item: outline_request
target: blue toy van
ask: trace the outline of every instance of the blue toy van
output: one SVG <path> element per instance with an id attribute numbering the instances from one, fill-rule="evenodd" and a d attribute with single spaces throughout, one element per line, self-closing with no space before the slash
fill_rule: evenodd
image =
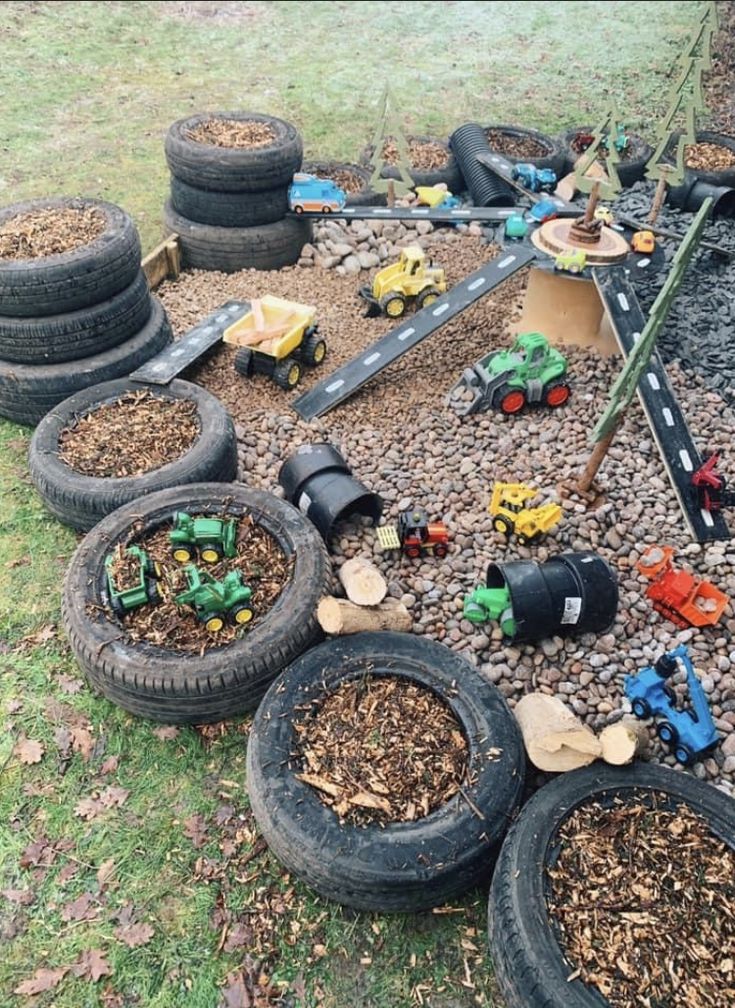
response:
<path id="1" fill-rule="evenodd" d="M 289 209 L 298 214 L 305 212 L 327 213 L 341 211 L 346 203 L 346 193 L 331 180 L 319 178 L 307 173 L 296 173 L 293 178 L 293 182 L 288 191 Z"/>

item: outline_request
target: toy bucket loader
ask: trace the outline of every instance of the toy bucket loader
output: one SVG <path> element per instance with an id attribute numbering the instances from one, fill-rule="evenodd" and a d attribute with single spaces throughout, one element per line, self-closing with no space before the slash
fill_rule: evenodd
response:
<path id="1" fill-rule="evenodd" d="M 415 299 L 416 308 L 420 309 L 430 304 L 447 290 L 444 269 L 427 266 L 427 255 L 420 246 L 408 246 L 402 250 L 398 261 L 378 271 L 371 284 L 361 288 L 359 294 L 367 303 L 365 317 L 375 317 L 383 313 L 391 318 L 399 318 L 405 313 L 409 299 Z"/>
<path id="2" fill-rule="evenodd" d="M 639 573 L 651 582 L 646 592 L 647 597 L 651 600 L 654 609 L 680 628 L 712 626 L 718 622 L 728 603 L 728 596 L 711 583 L 685 571 L 675 569 L 672 562 L 675 550 L 671 547 L 651 545 L 641 556 L 636 566 Z"/>
<path id="3" fill-rule="evenodd" d="M 534 488 L 522 483 L 513 483 L 495 482 L 488 511 L 493 518 L 493 527 L 498 531 L 508 536 L 514 533 L 520 545 L 526 545 L 533 541 L 538 541 L 554 526 L 560 521 L 563 513 L 559 505 L 549 502 L 535 508 L 525 508 L 524 503 L 536 496 L 538 491 Z"/>

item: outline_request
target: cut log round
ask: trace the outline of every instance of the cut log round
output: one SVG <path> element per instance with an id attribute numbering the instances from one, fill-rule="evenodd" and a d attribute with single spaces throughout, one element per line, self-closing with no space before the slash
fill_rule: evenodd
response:
<path id="1" fill-rule="evenodd" d="M 616 723 L 608 726 L 600 733 L 599 740 L 602 747 L 602 758 L 608 763 L 615 765 L 623 765 L 629 763 L 638 755 L 644 752 L 649 745 L 650 737 L 647 727 L 636 719 L 626 718 Z"/>
<path id="2" fill-rule="evenodd" d="M 588 765 L 601 755 L 602 747 L 594 733 L 557 698 L 537 692 L 525 695 L 517 702 L 514 712 L 520 726 L 526 751 L 531 762 L 540 770 L 561 772 L 579 768 Z"/>
<path id="3" fill-rule="evenodd" d="M 343 635 L 372 630 L 392 630 L 402 632 L 409 632 L 413 623 L 411 615 L 404 605 L 396 599 L 388 598 L 376 606 L 361 606 L 347 600 L 326 596 L 320 601 L 317 611 L 317 618 L 320 625 L 326 633 L 334 635 Z"/>
<path id="4" fill-rule="evenodd" d="M 348 598 L 357 605 L 372 606 L 379 604 L 385 597 L 387 593 L 387 584 L 381 573 L 369 560 L 359 557 L 346 560 L 339 570 L 339 578 L 345 589 Z"/>

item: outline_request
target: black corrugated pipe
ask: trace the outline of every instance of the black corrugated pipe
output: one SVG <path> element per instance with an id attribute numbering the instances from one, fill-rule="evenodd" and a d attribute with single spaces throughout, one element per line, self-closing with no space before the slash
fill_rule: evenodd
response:
<path id="1" fill-rule="evenodd" d="M 512 206 L 516 204 L 515 191 L 489 169 L 477 161 L 476 154 L 491 154 L 484 128 L 476 123 L 468 123 L 459 127 L 452 133 L 449 142 L 463 176 L 474 206 L 480 207 L 491 206 Z"/>

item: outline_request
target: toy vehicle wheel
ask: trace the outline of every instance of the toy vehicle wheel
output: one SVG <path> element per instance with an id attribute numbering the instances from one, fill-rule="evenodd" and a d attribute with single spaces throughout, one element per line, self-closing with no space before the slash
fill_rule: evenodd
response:
<path id="1" fill-rule="evenodd" d="M 568 384 L 562 381 L 549 383 L 544 390 L 544 401 L 546 405 L 552 408 L 556 408 L 566 403 L 570 396 L 571 390 Z"/>
<path id="2" fill-rule="evenodd" d="M 110 597 L 109 602 L 110 608 L 114 614 L 118 619 L 122 619 L 126 614 L 127 611 L 123 603 L 116 597 Z"/>
<path id="3" fill-rule="evenodd" d="M 688 747 L 682 744 L 677 744 L 674 750 L 674 754 L 677 761 L 684 766 L 689 766 L 694 760 L 694 755 Z"/>
<path id="4" fill-rule="evenodd" d="M 212 545 L 206 545 L 201 548 L 200 552 L 200 556 L 203 561 L 209 564 L 216 564 L 221 560 L 223 555 L 221 550 L 219 547 Z"/>
<path id="5" fill-rule="evenodd" d="M 662 721 L 657 727 L 657 734 L 662 742 L 670 746 L 675 746 L 678 740 L 678 732 L 674 726 L 668 721 Z"/>
<path id="6" fill-rule="evenodd" d="M 221 631 L 225 624 L 224 614 L 220 613 L 210 613 L 205 620 L 205 627 L 209 633 L 217 633 Z"/>
<path id="7" fill-rule="evenodd" d="M 410 558 L 414 559 L 420 557 L 421 551 L 419 547 L 415 546 L 410 546 L 405 549 L 405 555 Z"/>
<path id="8" fill-rule="evenodd" d="M 448 548 L 446 544 L 440 543 L 435 545 L 434 550 L 434 555 L 438 558 L 442 558 L 446 557 L 448 552 Z"/>
<path id="9" fill-rule="evenodd" d="M 314 332 L 307 337 L 302 345 L 300 357 L 307 366 L 316 366 L 322 363 L 326 357 L 327 349 L 326 342 L 318 333 Z"/>
<path id="10" fill-rule="evenodd" d="M 303 214 L 305 208 L 301 205 L 297 205 L 293 207 L 293 211 L 297 214 Z"/>
<path id="11" fill-rule="evenodd" d="M 732 848 L 735 844 L 735 804 L 708 783 L 666 767 L 641 762 L 625 767 L 612 767 L 599 763 L 560 775 L 540 789 L 525 805 L 506 836 L 494 873 L 489 900 L 489 941 L 495 976 L 503 1002 L 511 1008 L 608 1008 L 610 1002 L 573 972 L 560 947 L 558 918 L 551 917 L 548 906 L 548 869 L 552 867 L 559 850 L 559 832 L 571 814 L 581 806 L 615 807 L 614 802 L 660 804 L 662 794 L 670 811 L 683 803 L 708 824 L 711 833 Z"/>
<path id="12" fill-rule="evenodd" d="M 649 719 L 652 715 L 652 711 L 650 706 L 647 701 L 639 698 L 634 700 L 632 704 L 632 710 L 636 717 L 643 719 Z"/>
<path id="13" fill-rule="evenodd" d="M 380 307 L 384 314 L 391 318 L 397 318 L 402 316 L 405 312 L 407 303 L 405 297 L 401 294 L 396 292 L 384 296 L 380 302 Z"/>
<path id="14" fill-rule="evenodd" d="M 228 616 L 231 623 L 238 626 L 247 624 L 252 621 L 254 615 L 254 611 L 247 603 L 234 607 L 229 611 Z"/>
<path id="15" fill-rule="evenodd" d="M 299 383 L 301 376 L 301 367 L 298 361 L 294 358 L 290 356 L 278 362 L 273 372 L 273 380 L 279 387 L 285 390 L 293 389 Z"/>
<path id="16" fill-rule="evenodd" d="M 235 355 L 234 362 L 235 371 L 243 377 L 250 377 L 253 372 L 253 352 L 249 347 L 244 347 L 238 349 Z"/>
<path id="17" fill-rule="evenodd" d="M 669 686 L 664 686 L 663 691 L 667 699 L 672 705 L 676 705 L 677 701 L 677 696 L 673 688 Z"/>
<path id="18" fill-rule="evenodd" d="M 513 523 L 506 517 L 502 515 L 496 515 L 493 519 L 493 528 L 497 531 L 509 537 L 513 532 Z"/>
<path id="19" fill-rule="evenodd" d="M 184 546 L 176 546 L 171 549 L 171 555 L 178 563 L 185 564 L 192 562 L 195 556 L 195 549 Z"/>
<path id="20" fill-rule="evenodd" d="M 306 653 L 286 669 L 266 695 L 256 715 L 248 738 L 247 775 L 249 796 L 259 828 L 276 858 L 323 896 L 360 909 L 394 912 L 415 911 L 444 903 L 488 877 L 500 841 L 520 802 L 524 772 L 524 753 L 519 731 L 499 690 L 478 676 L 466 660 L 433 641 L 405 633 L 360 633 L 331 640 Z M 308 710 L 343 684 L 363 677 L 367 671 L 408 680 L 434 693 L 451 708 L 468 742 L 470 769 L 462 790 L 427 816 L 418 820 L 359 826 L 341 820 L 300 777 L 294 762 L 294 709 Z"/>
<path id="21" fill-rule="evenodd" d="M 526 546 L 539 539 L 540 537 L 536 535 L 529 536 L 519 533 L 516 536 L 516 540 L 518 544 L 522 546 Z"/>
<path id="22" fill-rule="evenodd" d="M 525 394 L 522 390 L 512 388 L 507 384 L 501 386 L 494 395 L 493 400 L 493 405 L 507 415 L 513 415 L 521 412 L 526 404 L 526 398 Z"/>
<path id="23" fill-rule="evenodd" d="M 326 215 L 330 214 L 332 212 L 331 207 L 326 206 L 322 206 L 322 213 Z"/>
<path id="24" fill-rule="evenodd" d="M 160 602 L 162 598 L 160 587 L 158 583 L 155 579 L 149 579 L 146 584 L 146 592 L 149 603 L 156 604 Z"/>
<path id="25" fill-rule="evenodd" d="M 435 288 L 430 287 L 420 293 L 417 298 L 417 307 L 419 310 L 433 303 L 440 295 L 440 291 Z"/>

